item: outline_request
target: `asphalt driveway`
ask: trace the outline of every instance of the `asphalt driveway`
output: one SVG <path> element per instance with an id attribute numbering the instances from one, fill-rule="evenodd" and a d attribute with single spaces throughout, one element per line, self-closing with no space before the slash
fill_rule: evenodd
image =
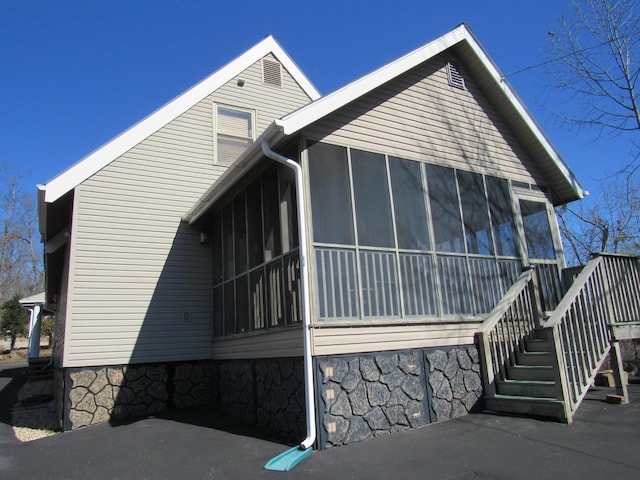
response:
<path id="1" fill-rule="evenodd" d="M 640 385 L 630 385 L 631 401 L 629 405 L 616 406 L 603 403 L 604 396 L 612 390 L 604 388 L 592 391 L 576 416 L 572 426 L 541 420 L 485 414 L 477 414 L 411 431 L 389 435 L 349 446 L 318 451 L 291 472 L 284 473 L 263 471 L 264 463 L 289 447 L 270 438 L 266 432 L 240 424 L 204 408 L 170 412 L 164 415 L 117 426 L 104 424 L 27 443 L 0 442 L 0 476 L 5 478 L 54 479 L 269 479 L 281 478 L 342 480 L 363 478 L 372 479 L 414 478 L 445 479 L 539 479 L 556 478 L 586 480 L 608 478 L 619 480 L 640 478 Z M 5 435 L 6 429 L 0 429 L 0 435 Z"/>

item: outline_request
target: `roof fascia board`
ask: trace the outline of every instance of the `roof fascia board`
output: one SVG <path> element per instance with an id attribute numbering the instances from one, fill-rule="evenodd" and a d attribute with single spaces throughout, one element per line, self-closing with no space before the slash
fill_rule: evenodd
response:
<path id="1" fill-rule="evenodd" d="M 585 192 L 579 181 L 575 175 L 569 168 L 524 103 L 483 47 L 477 39 L 471 30 L 467 29 L 468 35 L 467 41 L 469 45 L 491 75 L 494 81 L 498 84 L 505 95 L 548 154 L 562 174 L 571 185 L 579 198 L 584 198 Z"/>
<path id="2" fill-rule="evenodd" d="M 321 95 L 295 63 L 272 36 L 268 36 L 249 50 L 192 87 L 113 139 L 48 182 L 45 187 L 44 202 L 51 203 L 55 201 L 165 125 L 185 112 L 190 108 L 268 54 L 272 53 L 282 64 L 312 100 L 316 100 Z"/>

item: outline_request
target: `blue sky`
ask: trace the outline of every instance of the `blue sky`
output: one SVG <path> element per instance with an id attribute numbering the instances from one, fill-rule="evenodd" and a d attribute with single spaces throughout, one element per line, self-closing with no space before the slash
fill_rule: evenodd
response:
<path id="1" fill-rule="evenodd" d="M 23 188 L 35 192 L 35 184 L 45 182 L 261 40 L 266 34 L 273 34 L 323 95 L 467 22 L 505 75 L 542 62 L 547 33 L 570 0 L 401 1 L 366 0 L 281 1 L 127 0 L 0 0 L 0 160 L 25 174 Z M 596 180 L 624 165 L 627 157 L 625 144 L 575 132 L 553 121 L 546 108 L 562 100 L 558 93 L 544 89 L 544 70 L 539 68 L 507 77 L 587 190 L 596 191 Z"/>

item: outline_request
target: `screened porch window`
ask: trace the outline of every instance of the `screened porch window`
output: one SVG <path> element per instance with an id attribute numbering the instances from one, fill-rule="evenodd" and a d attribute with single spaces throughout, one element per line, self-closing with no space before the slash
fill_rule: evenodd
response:
<path id="1" fill-rule="evenodd" d="M 216 125 L 215 132 L 215 163 L 219 164 L 228 165 L 238 158 L 245 149 L 252 143 L 255 138 L 253 112 L 216 105 L 215 110 Z"/>
<path id="2" fill-rule="evenodd" d="M 295 180 L 288 168 L 275 164 L 266 169 L 212 215 L 213 287 L 214 337 L 221 337 L 295 324 L 301 322 L 301 292 L 295 185 Z"/>
<path id="3" fill-rule="evenodd" d="M 314 143 L 307 149 L 317 284 L 317 304 L 320 319 L 354 319 L 485 314 L 490 312 L 521 272 L 523 262 L 518 253 L 516 228 L 508 180 L 476 173 L 322 143 Z"/>

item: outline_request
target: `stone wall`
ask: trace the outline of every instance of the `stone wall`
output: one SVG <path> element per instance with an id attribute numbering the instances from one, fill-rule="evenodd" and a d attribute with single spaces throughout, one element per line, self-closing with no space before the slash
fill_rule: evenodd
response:
<path id="1" fill-rule="evenodd" d="M 306 420 L 304 378 L 304 363 L 302 358 L 215 361 L 212 365 L 212 405 L 247 422 L 265 427 L 287 439 L 298 441 L 305 436 Z"/>
<path id="2" fill-rule="evenodd" d="M 398 431 L 420 427 L 432 422 L 445 420 L 466 414 L 476 408 L 482 393 L 478 353 L 474 345 L 453 348 L 413 350 L 354 355 L 324 357 L 316 359 L 316 376 L 320 428 L 319 439 L 321 448 L 347 444 Z"/>
<path id="3" fill-rule="evenodd" d="M 208 403 L 210 390 L 209 371 L 209 361 L 160 364 L 107 366 L 103 367 L 71 368 L 65 370 L 65 402 L 63 424 L 64 430 L 71 430 L 116 419 L 123 419 L 154 414 L 171 407 L 184 408 Z"/>

